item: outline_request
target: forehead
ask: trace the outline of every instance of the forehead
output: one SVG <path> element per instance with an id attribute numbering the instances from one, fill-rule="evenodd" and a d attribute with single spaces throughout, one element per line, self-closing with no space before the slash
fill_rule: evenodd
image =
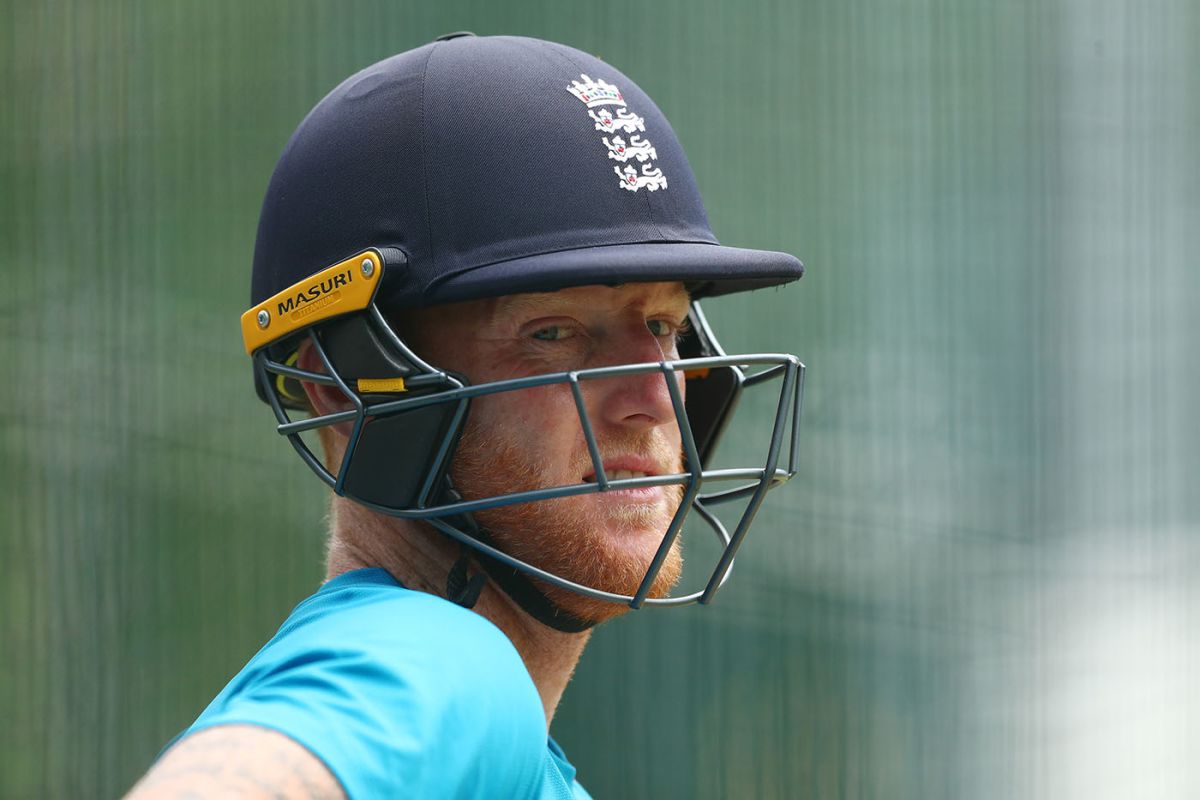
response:
<path id="1" fill-rule="evenodd" d="M 514 327 L 536 318 L 561 315 L 596 317 L 622 314 L 631 309 L 652 314 L 667 314 L 682 318 L 688 313 L 690 298 L 684 286 L 677 282 L 626 284 L 614 287 L 599 285 L 573 287 L 552 292 L 516 294 L 418 309 L 391 315 L 392 322 L 402 338 L 430 357 L 450 346 L 445 340 L 464 341 L 479 337 L 508 336 Z M 454 337 L 445 337 L 446 332 L 454 332 Z"/>
<path id="2" fill-rule="evenodd" d="M 468 373 L 480 354 L 479 343 L 487 341 L 509 341 L 519 336 L 520 328 L 534 319 L 567 315 L 590 324 L 632 313 L 666 315 L 681 320 L 688 314 L 690 299 L 684 286 L 677 282 L 627 284 L 614 287 L 597 285 L 574 287 L 553 292 L 518 294 L 430 307 L 391 315 L 391 322 L 401 337 L 427 360 Z"/>
<path id="3" fill-rule="evenodd" d="M 486 317 L 505 317 L 544 313 L 550 311 L 586 311 L 590 313 L 618 312 L 630 308 L 643 308 L 652 312 L 673 311 L 686 313 L 690 300 L 686 288 L 677 282 L 627 284 L 616 286 L 592 285 L 568 288 L 552 292 L 515 294 L 495 298 Z"/>

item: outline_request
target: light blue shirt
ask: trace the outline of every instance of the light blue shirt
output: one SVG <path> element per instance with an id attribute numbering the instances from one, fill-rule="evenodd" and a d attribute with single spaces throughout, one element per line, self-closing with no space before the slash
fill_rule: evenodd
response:
<path id="1" fill-rule="evenodd" d="M 384 569 L 360 569 L 337 577 L 297 606 L 275 636 L 252 658 L 183 735 L 220 724 L 253 724 L 283 732 L 320 758 L 352 798 L 418 797 L 423 798 L 548 798 L 570 800 L 590 797 L 575 780 L 575 769 L 546 731 L 544 711 L 537 690 L 517 651 L 505 635 L 486 619 L 443 599 L 402 587 Z"/>

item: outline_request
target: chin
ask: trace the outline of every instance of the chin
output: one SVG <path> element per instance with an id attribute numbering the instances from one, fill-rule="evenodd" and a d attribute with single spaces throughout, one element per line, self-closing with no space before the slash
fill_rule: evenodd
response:
<path id="1" fill-rule="evenodd" d="M 584 586 L 616 594 L 635 595 L 682 500 L 684 489 L 679 485 L 616 490 L 499 507 L 476 512 L 473 517 L 490 534 L 497 547 L 517 559 Z M 453 481 L 467 500 L 550 486 L 579 483 L 591 462 L 584 451 L 575 465 L 550 473 L 540 465 L 531 463 L 521 449 L 503 440 L 486 439 L 469 426 L 451 471 Z M 533 579 L 546 596 L 563 609 L 585 620 L 603 621 L 629 611 L 624 603 L 598 600 Z M 648 595 L 652 598 L 667 597 L 682 573 L 682 554 L 678 539 L 664 560 Z M 648 441 L 611 443 L 613 450 L 654 454 L 660 463 L 679 458 L 676 446 Z"/>
<path id="2" fill-rule="evenodd" d="M 579 618 L 595 622 L 603 622 L 622 615 L 632 610 L 627 604 L 595 599 L 558 587 L 537 580 L 540 589 L 558 606 Z M 588 575 L 573 575 L 563 572 L 556 573 L 580 583 L 609 592 L 628 595 L 635 595 L 649 565 L 649 558 L 638 563 L 635 571 L 620 579 L 612 578 L 588 581 Z M 652 599 L 668 597 L 672 588 L 677 584 L 682 570 L 682 556 L 678 540 L 668 552 L 647 596 Z"/>
<path id="3" fill-rule="evenodd" d="M 477 513 L 476 517 L 506 553 L 542 569 L 590 588 L 629 596 L 635 595 L 671 522 L 678 500 L 664 498 L 662 502 L 621 502 L 615 498 L 592 495 L 504 507 Z M 626 604 L 594 599 L 535 579 L 535 583 L 555 604 L 581 619 L 600 622 L 631 611 Z M 666 598 L 681 576 L 683 559 L 678 538 L 666 555 L 647 597 Z"/>

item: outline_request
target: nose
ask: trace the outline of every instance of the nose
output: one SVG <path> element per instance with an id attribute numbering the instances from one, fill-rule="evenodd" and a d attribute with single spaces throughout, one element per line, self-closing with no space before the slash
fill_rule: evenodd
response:
<path id="1" fill-rule="evenodd" d="M 684 388 L 683 376 L 672 372 L 668 374 L 657 371 L 595 381 L 595 405 L 604 424 L 631 430 L 647 430 L 663 425 L 678 423 L 667 382 L 672 379 L 679 388 L 681 401 Z M 623 339 L 621 347 L 607 361 L 609 365 L 659 362 L 667 358 L 662 349 L 661 340 L 643 326 Z"/>

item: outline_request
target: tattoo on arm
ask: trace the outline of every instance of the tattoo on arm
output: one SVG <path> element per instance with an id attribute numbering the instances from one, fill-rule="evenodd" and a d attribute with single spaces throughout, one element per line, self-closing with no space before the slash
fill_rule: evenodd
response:
<path id="1" fill-rule="evenodd" d="M 171 748 L 127 796 L 125 800 L 200 800 L 215 797 L 269 798 L 273 800 L 345 800 L 344 790 L 322 761 L 297 742 L 276 731 L 251 725 L 229 725 L 210 728 L 188 736 Z"/>

